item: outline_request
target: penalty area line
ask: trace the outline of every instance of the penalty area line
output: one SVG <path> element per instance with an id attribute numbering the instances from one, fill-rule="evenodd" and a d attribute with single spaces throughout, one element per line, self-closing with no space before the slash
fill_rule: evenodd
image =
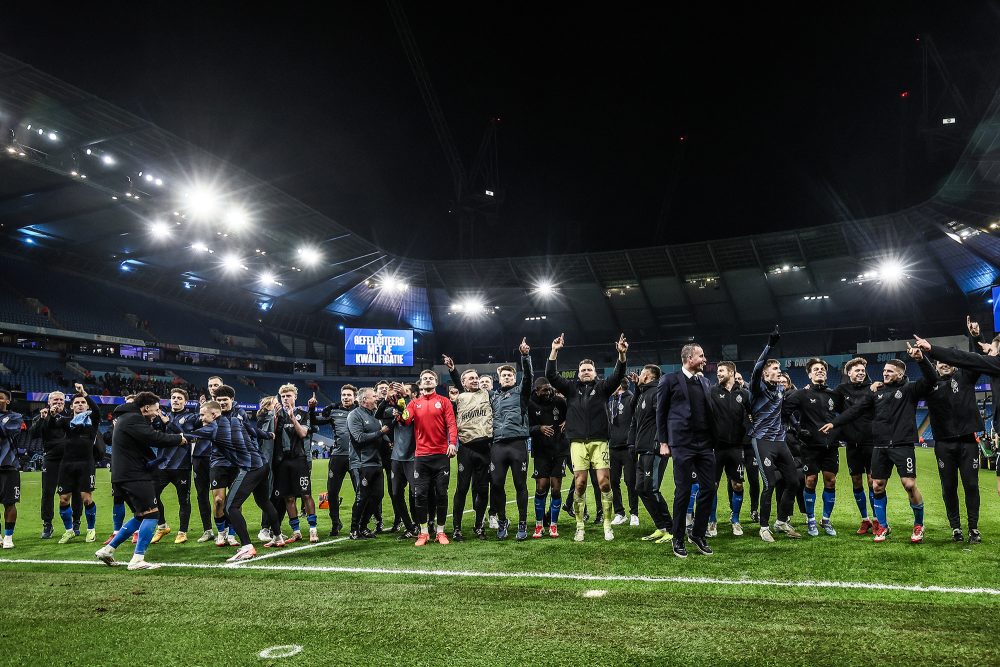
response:
<path id="1" fill-rule="evenodd" d="M 332 566 L 286 565 L 256 565 L 257 559 L 252 559 L 235 568 L 230 564 L 179 563 L 157 562 L 164 568 L 217 569 L 236 569 L 245 571 L 362 574 L 499 579 L 545 579 L 590 582 L 606 582 L 701 585 L 727 587 L 824 588 L 856 590 L 1000 596 L 1000 588 L 926 585 L 914 585 L 868 582 L 820 580 L 788 581 L 766 579 L 733 579 L 706 577 L 622 575 L 603 575 L 580 573 L 538 572 L 489 572 L 458 570 L 432 570 L 409 568 L 379 568 Z M 33 564 L 77 565 L 102 565 L 103 563 L 93 560 L 0 559 L 0 565 Z"/>

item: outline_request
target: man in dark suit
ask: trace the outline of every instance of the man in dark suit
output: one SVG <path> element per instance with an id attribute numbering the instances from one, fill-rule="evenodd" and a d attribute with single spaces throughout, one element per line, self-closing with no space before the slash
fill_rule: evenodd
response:
<path id="1" fill-rule="evenodd" d="M 661 455 L 673 457 L 675 490 L 673 520 L 673 550 L 675 555 L 682 558 L 688 556 L 684 544 L 685 516 L 693 481 L 699 482 L 695 520 L 689 538 L 702 554 L 710 556 L 713 552 L 705 540 L 705 536 L 715 490 L 714 480 L 715 460 L 713 445 L 713 406 L 710 400 L 710 385 L 702 373 L 707 362 L 702 347 L 693 343 L 684 346 L 681 352 L 682 370 L 664 375 L 659 381 L 657 398 L 657 435 Z"/>

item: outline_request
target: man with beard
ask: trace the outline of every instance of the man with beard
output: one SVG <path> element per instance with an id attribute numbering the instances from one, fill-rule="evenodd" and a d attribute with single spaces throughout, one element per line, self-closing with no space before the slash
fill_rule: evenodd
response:
<path id="1" fill-rule="evenodd" d="M 878 529 L 878 520 L 869 518 L 868 506 L 869 502 L 874 514 L 874 497 L 871 465 L 873 446 L 872 423 L 874 415 L 872 408 L 860 413 L 856 420 L 841 427 L 839 436 L 846 442 L 846 454 L 848 469 L 852 481 L 853 493 L 862 520 L 856 534 L 863 535 Z M 849 360 L 845 366 L 846 380 L 836 387 L 844 410 L 860 403 L 869 404 L 871 383 L 868 378 L 866 369 L 867 361 L 863 358 L 859 357 Z M 867 476 L 867 497 L 862 481 Z"/>
<path id="2" fill-rule="evenodd" d="M 341 490 L 345 476 L 350 472 L 350 435 L 347 425 L 347 418 L 351 411 L 355 409 L 357 389 L 352 385 L 346 384 L 341 388 L 339 405 L 328 405 L 316 419 L 317 426 L 330 424 L 332 431 L 332 445 L 328 462 L 327 490 L 331 525 L 330 536 L 337 536 L 344 526 L 340 516 Z M 357 480 L 351 474 L 351 479 L 355 494 L 358 494 Z"/>
<path id="3" fill-rule="evenodd" d="M 744 467 L 743 442 L 749 423 L 748 416 L 749 392 L 736 384 L 736 368 L 732 361 L 723 361 L 718 363 L 716 372 L 717 384 L 711 387 L 711 400 L 714 405 L 714 411 L 716 439 L 716 457 L 715 476 L 716 498 L 713 502 L 713 515 L 718 503 L 718 490 L 724 471 L 727 477 L 731 493 L 732 512 L 730 518 L 733 536 L 743 536 L 743 531 L 739 518 L 743 500 L 743 471 Z M 706 536 L 713 537 L 717 534 L 716 522 L 711 516 Z"/>
<path id="4" fill-rule="evenodd" d="M 833 420 L 834 412 L 840 412 L 843 406 L 841 394 L 826 385 L 828 365 L 823 359 L 814 358 L 807 361 L 806 368 L 810 383 L 801 389 L 793 390 L 785 396 L 782 409 L 786 417 L 796 416 L 798 426 L 798 434 L 805 473 L 804 487 L 804 498 L 807 520 L 807 533 L 814 537 L 819 535 L 815 514 L 816 490 L 819 472 L 823 472 L 823 505 L 821 526 L 827 535 L 833 536 L 837 534 L 830 521 L 836 498 L 836 478 L 839 471 L 839 444 L 834 437 L 820 431 L 821 426 Z"/>
<path id="5" fill-rule="evenodd" d="M 479 539 L 487 539 L 483 523 L 489 495 L 490 453 L 493 436 L 493 412 L 489 390 L 480 387 L 480 376 L 474 368 L 467 368 L 459 374 L 451 357 L 443 354 L 443 361 L 448 370 L 454 386 L 462 388 L 453 400 L 455 411 L 459 445 L 457 456 L 458 461 L 458 479 L 453 501 L 453 530 L 452 539 L 463 542 L 462 524 L 467 496 L 471 487 L 475 514 L 474 533 Z"/>
<path id="6" fill-rule="evenodd" d="M 566 416 L 566 401 L 555 395 L 555 390 L 546 378 L 540 377 L 534 381 L 534 392 L 529 402 L 529 416 L 533 464 L 533 477 L 536 483 L 535 496 L 535 511 L 536 525 L 532 538 L 543 538 L 545 529 L 546 517 L 546 497 L 551 493 L 551 502 L 548 514 L 548 531 L 551 538 L 558 538 L 558 519 L 562 501 L 561 482 L 565 475 L 565 456 L 562 450 L 562 429 Z"/>
<path id="7" fill-rule="evenodd" d="M 660 445 L 657 439 L 657 394 L 661 371 L 658 365 L 645 365 L 636 382 L 636 391 L 633 397 L 632 420 L 630 440 L 634 441 L 637 455 L 636 491 L 656 527 L 654 532 L 640 539 L 660 544 L 672 542 L 672 520 L 668 506 L 659 490 L 670 457 L 660 454 Z"/>

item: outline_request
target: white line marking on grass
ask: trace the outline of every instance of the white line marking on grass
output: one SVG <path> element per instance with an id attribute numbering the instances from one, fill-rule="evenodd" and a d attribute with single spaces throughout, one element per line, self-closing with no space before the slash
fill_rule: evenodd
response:
<path id="1" fill-rule="evenodd" d="M 636 582 L 658 584 L 682 584 L 728 586 L 757 586 L 795 588 L 828 588 L 927 593 L 1000 595 L 1000 589 L 983 587 L 968 587 L 815 580 L 787 581 L 764 579 L 734 579 L 672 576 L 662 577 L 635 575 L 601 575 L 581 573 L 535 572 L 485 572 L 454 570 L 440 570 L 373 568 L 334 566 L 276 565 L 255 565 L 252 559 L 237 569 L 243 570 L 396 575 L 438 577 L 457 577 L 499 579 L 547 579 L 592 582 Z M 0 564 L 36 564 L 103 565 L 100 561 L 92 560 L 1 559 Z M 178 563 L 157 563 L 165 568 L 222 569 L 233 569 L 230 564 Z"/>
<path id="2" fill-rule="evenodd" d="M 265 553 L 247 561 L 242 561 L 232 564 L 231 567 L 238 567 L 241 569 L 244 564 L 286 555 L 308 549 L 344 541 L 348 539 L 346 536 L 316 543 L 311 543 L 296 547 L 276 548 L 271 548 Z"/>
<path id="3" fill-rule="evenodd" d="M 300 653 L 304 648 L 300 645 L 296 645 L 283 645 L 270 647 L 263 650 L 258 654 L 261 659 L 277 659 L 291 657 Z"/>
<path id="4" fill-rule="evenodd" d="M 583 597 L 588 598 L 600 598 L 606 596 L 609 590 L 599 589 L 584 590 Z"/>

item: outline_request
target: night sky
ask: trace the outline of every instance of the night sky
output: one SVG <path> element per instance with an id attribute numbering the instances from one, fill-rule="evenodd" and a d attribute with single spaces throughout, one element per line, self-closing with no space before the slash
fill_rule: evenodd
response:
<path id="1" fill-rule="evenodd" d="M 479 218 L 473 247 L 458 249 L 451 176 L 386 4 L 374 1 L 312 11 L 287 5 L 258 12 L 245 4 L 202 4 L 163 10 L 132 4 L 117 9 L 6 7 L 0 25 L 1 51 L 123 107 L 263 178 L 394 253 L 423 258 L 599 251 L 788 229 L 889 212 L 929 197 L 953 165 L 1000 80 L 1000 12 L 995 4 L 838 3 L 823 14 L 802 14 L 800 5 L 681 13 L 676 9 L 614 4 L 615 12 L 568 5 L 407 3 L 405 11 L 459 153 L 468 171 L 490 118 L 499 115 L 498 146 L 503 203 L 496 219 Z M 923 125 L 922 53 L 930 37 L 968 111 L 964 114 L 932 62 L 928 79 L 929 129 Z M 942 129 L 944 116 L 957 116 L 956 125 Z"/>

